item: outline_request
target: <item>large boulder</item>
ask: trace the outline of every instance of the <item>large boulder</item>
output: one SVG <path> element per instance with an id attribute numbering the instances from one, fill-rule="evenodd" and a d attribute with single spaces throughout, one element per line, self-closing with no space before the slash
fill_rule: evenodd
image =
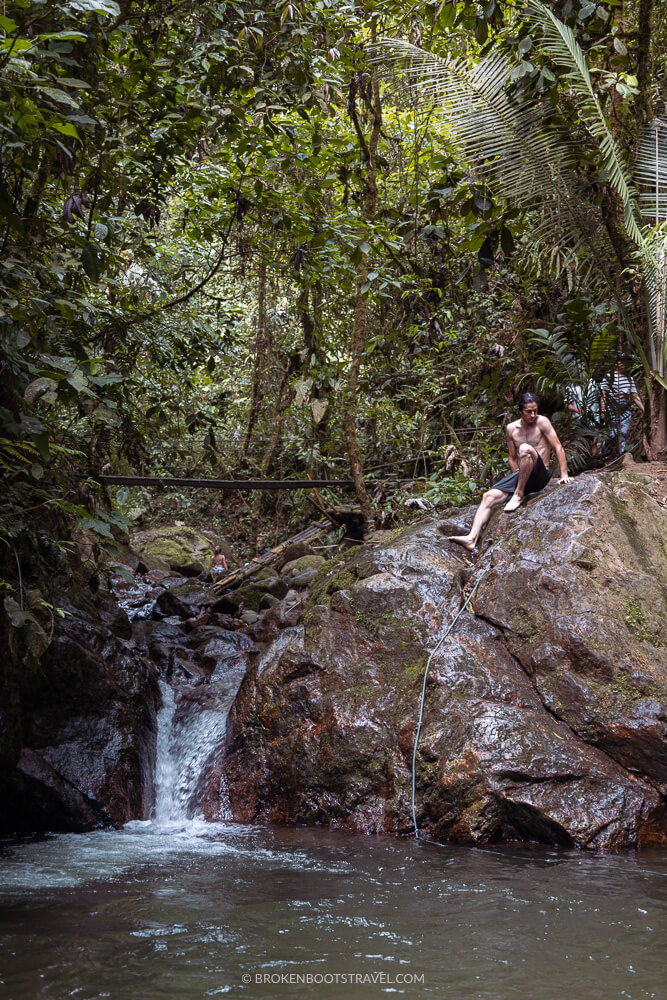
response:
<path id="1" fill-rule="evenodd" d="M 301 623 L 283 631 L 244 679 L 231 715 L 228 740 L 215 770 L 221 772 L 236 820 L 324 824 L 369 832 L 408 833 L 411 829 L 412 755 L 425 667 L 432 651 L 416 766 L 416 812 L 421 835 L 441 841 L 447 837 L 477 843 L 521 839 L 601 849 L 667 843 L 667 817 L 665 809 L 667 686 L 665 599 L 667 592 L 667 512 L 650 491 L 651 476 L 603 472 L 584 475 L 565 487 L 551 486 L 512 517 L 499 513 L 486 531 L 481 553 L 473 557 L 444 537 L 469 524 L 473 509 L 453 514 L 443 523 L 427 520 L 391 538 L 384 537 L 320 569 Z M 472 605 L 436 650 L 474 584 L 480 581 Z"/>
<path id="2" fill-rule="evenodd" d="M 4 831 L 75 830 L 121 825 L 131 819 L 148 818 L 153 804 L 153 779 L 156 739 L 156 709 L 160 701 L 156 670 L 149 661 L 138 655 L 133 643 L 110 634 L 107 622 L 90 607 L 86 610 L 61 601 L 66 617 L 57 623 L 53 641 L 41 659 L 39 668 L 23 674 L 17 695 L 21 741 L 20 757 L 3 775 L 3 807 L 0 825 Z"/>
<path id="3" fill-rule="evenodd" d="M 292 560 L 284 564 L 280 572 L 281 577 L 289 582 L 291 579 L 300 575 L 307 571 L 318 570 L 324 565 L 326 560 L 322 556 L 314 554 L 309 554 Z"/>
<path id="4" fill-rule="evenodd" d="M 193 529 L 182 525 L 168 525 L 132 533 L 132 546 L 143 563 L 150 569 L 172 569 L 187 576 L 204 572 L 208 566 L 213 550 L 212 544 L 204 535 Z M 231 552 L 223 539 L 219 541 L 228 561 L 231 557 Z"/>
<path id="5" fill-rule="evenodd" d="M 210 607 L 215 601 L 214 592 L 193 580 L 162 590 L 156 599 L 153 612 L 153 617 L 179 617 L 186 620 L 196 614 L 199 610 Z"/>
<path id="6" fill-rule="evenodd" d="M 225 594 L 213 607 L 218 608 L 230 608 L 236 611 L 242 607 L 255 611 L 259 610 L 263 597 L 268 594 L 280 600 L 288 593 L 288 585 L 280 578 L 273 575 L 253 579 L 238 588 Z"/>

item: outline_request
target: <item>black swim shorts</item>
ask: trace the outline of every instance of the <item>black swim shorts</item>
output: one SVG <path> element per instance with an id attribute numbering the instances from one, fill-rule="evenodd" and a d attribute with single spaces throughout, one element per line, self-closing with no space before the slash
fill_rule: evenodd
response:
<path id="1" fill-rule="evenodd" d="M 551 478 L 551 474 L 545 466 L 540 455 L 538 454 L 536 463 L 526 484 L 525 491 L 526 495 L 538 492 L 544 488 Z M 507 475 L 492 487 L 511 495 L 514 493 L 518 482 L 519 472 L 516 471 Z"/>

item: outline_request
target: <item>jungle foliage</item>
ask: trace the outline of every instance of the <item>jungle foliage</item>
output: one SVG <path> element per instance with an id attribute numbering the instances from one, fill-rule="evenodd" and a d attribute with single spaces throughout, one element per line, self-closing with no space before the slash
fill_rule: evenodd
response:
<path id="1" fill-rule="evenodd" d="M 166 504 L 199 521 L 217 514 L 240 546 L 253 546 L 257 532 L 302 519 L 308 502 L 299 494 L 262 499 L 192 496 L 157 501 L 140 491 L 105 494 L 94 478 L 101 472 L 230 476 L 354 476 L 366 515 L 385 525 L 425 506 L 468 502 L 504 465 L 504 423 L 518 391 L 538 383 L 574 462 L 587 460 L 585 440 L 564 414 L 563 392 L 607 373 L 618 350 L 631 352 L 652 408 L 647 444 L 659 451 L 664 420 L 664 353 L 650 321 L 650 289 L 631 225 L 637 193 L 647 198 L 652 166 L 667 156 L 662 124 L 654 154 L 645 130 L 666 99 L 664 21 L 654 0 L 556 0 L 544 8 L 534 3 L 317 0 L 311 3 L 198 0 L 14 0 L 0 13 L 0 235 L 1 463 L 5 485 L 0 532 L 8 614 L 48 632 L 49 607 L 30 611 L 25 581 L 47 579 L 58 561 L 65 570 L 73 530 L 85 530 L 109 548 L 125 526 Z M 415 54 L 487 85 L 525 131 L 520 148 L 501 140 L 477 108 L 477 120 L 443 112 L 414 65 Z M 380 40 L 412 52 L 413 66 L 396 72 Z M 533 173 L 518 192 L 510 157 L 528 157 Z M 547 18 L 562 26 L 571 56 L 559 50 Z M 646 241 L 665 239 L 654 222 Z"/>

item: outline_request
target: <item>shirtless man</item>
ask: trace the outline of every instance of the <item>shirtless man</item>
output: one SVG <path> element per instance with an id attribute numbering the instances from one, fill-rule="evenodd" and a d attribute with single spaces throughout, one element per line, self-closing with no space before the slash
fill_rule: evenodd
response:
<path id="1" fill-rule="evenodd" d="M 508 424 L 506 431 L 510 466 L 511 472 L 486 492 L 475 514 L 470 532 L 462 536 L 449 536 L 448 540 L 454 541 L 470 551 L 474 549 L 482 529 L 488 521 L 494 508 L 510 498 L 505 507 L 505 512 L 513 512 L 519 508 L 526 494 L 538 492 L 546 486 L 550 478 L 548 468 L 551 458 L 551 448 L 555 451 L 560 467 L 560 483 L 570 482 L 564 450 L 549 419 L 538 413 L 538 397 L 531 393 L 525 393 L 519 398 L 518 407 L 521 414 L 520 419 Z"/>

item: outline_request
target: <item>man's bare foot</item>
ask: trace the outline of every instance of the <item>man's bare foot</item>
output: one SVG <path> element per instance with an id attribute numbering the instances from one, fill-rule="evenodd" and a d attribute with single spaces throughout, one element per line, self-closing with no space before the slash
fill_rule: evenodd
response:
<path id="1" fill-rule="evenodd" d="M 520 507 L 523 502 L 523 497 L 514 494 L 505 506 L 504 510 L 507 514 L 515 511 Z"/>
<path id="2" fill-rule="evenodd" d="M 469 551 L 473 551 L 475 547 L 476 542 L 472 541 L 468 536 L 448 536 L 447 539 L 456 543 L 460 545 Z"/>

